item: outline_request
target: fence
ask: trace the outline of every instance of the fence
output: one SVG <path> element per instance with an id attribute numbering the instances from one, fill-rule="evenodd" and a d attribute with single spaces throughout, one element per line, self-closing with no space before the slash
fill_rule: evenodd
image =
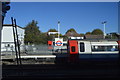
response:
<path id="1" fill-rule="evenodd" d="M 50 50 L 48 49 L 48 45 L 44 45 L 40 44 L 42 45 L 25 45 L 25 52 L 26 54 L 30 54 L 33 55 L 31 54 L 36 55 L 36 54 L 39 55 L 52 55 L 52 50 Z"/>
<path id="2" fill-rule="evenodd" d="M 52 49 L 47 48 L 50 46 L 43 44 L 39 44 L 41 45 L 22 45 L 20 46 L 20 50 L 21 54 L 34 55 L 52 55 L 54 53 L 60 53 L 58 52 L 62 53 L 66 53 L 67 49 L 67 46 L 52 46 Z M 15 55 L 15 48 L 13 47 L 5 47 L 1 48 L 2 52 L 1 50 L 2 55 Z"/>

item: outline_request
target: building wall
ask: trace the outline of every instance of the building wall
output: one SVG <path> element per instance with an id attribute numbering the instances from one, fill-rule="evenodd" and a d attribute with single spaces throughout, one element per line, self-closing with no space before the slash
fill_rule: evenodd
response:
<path id="1" fill-rule="evenodd" d="M 1 42 L 14 42 L 13 33 L 12 27 L 4 26 L 3 25 L 2 34 L 2 38 Z"/>
<path id="2" fill-rule="evenodd" d="M 13 31 L 13 27 L 10 25 L 5 26 L 3 25 L 2 33 L 0 34 L 2 34 L 1 37 L 2 37 L 1 40 L 1 51 L 14 51 L 14 45 L 15 47 L 14 42 L 14 38 Z M 18 36 L 19 42 L 20 40 L 20 45 L 23 46 L 24 44 L 24 34 L 25 30 L 19 27 L 17 27 Z M 21 49 L 22 51 L 22 48 Z"/>
<path id="3" fill-rule="evenodd" d="M 24 45 L 24 40 L 25 30 L 21 28 L 18 27 L 17 29 L 18 33 L 18 37 L 21 43 L 21 45 Z"/>

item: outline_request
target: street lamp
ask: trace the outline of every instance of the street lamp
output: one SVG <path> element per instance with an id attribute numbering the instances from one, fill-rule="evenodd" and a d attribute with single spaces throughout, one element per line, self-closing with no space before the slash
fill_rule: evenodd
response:
<path id="1" fill-rule="evenodd" d="M 105 32 L 105 28 L 107 21 L 105 21 L 101 23 L 104 25 L 104 38 L 105 40 L 106 33 Z"/>
<path id="2" fill-rule="evenodd" d="M 60 36 L 59 37 L 60 32 L 60 21 L 58 21 L 58 39 Z"/>

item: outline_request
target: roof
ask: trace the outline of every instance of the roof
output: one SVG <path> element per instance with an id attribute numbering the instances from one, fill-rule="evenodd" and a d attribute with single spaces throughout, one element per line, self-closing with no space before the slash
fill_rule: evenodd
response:
<path id="1" fill-rule="evenodd" d="M 13 25 L 11 24 L 3 24 L 3 27 L 7 26 L 8 27 Z M 24 29 L 24 28 L 17 25 L 17 27 Z"/>
<path id="2" fill-rule="evenodd" d="M 102 42 L 100 41 L 104 42 L 102 41 L 106 42 L 107 40 L 107 42 L 112 41 L 120 41 L 117 39 L 80 39 L 82 40 L 78 39 L 73 39 L 75 40 L 81 41 L 85 41 L 98 42 Z M 72 40 L 72 39 L 68 39 L 71 40 Z"/>
<path id="3" fill-rule="evenodd" d="M 84 37 L 82 36 L 76 32 L 72 31 L 74 32 L 68 32 L 64 35 L 66 36 L 71 37 Z"/>
<path id="4" fill-rule="evenodd" d="M 105 37 L 102 35 L 85 35 L 85 39 L 103 39 Z"/>

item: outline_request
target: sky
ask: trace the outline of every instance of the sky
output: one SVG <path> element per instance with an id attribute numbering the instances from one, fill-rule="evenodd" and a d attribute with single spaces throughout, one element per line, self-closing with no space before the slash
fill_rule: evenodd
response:
<path id="1" fill-rule="evenodd" d="M 11 24 L 11 17 L 14 17 L 17 21 L 17 25 L 22 26 L 20 27 L 25 27 L 27 24 L 33 20 L 39 21 L 38 22 L 39 29 L 43 32 L 47 32 L 50 29 L 58 29 L 58 21 L 60 21 L 60 33 L 64 35 L 68 29 L 73 28 L 75 29 L 77 33 L 84 33 L 93 31 L 94 29 L 98 29 L 98 28 L 102 30 L 104 29 L 103 24 L 100 24 L 104 21 L 107 21 L 105 31 L 107 33 L 114 32 L 118 32 L 118 3 L 116 2 L 11 2 L 10 4 L 11 8 L 7 13 L 5 19 L 4 24 Z"/>

